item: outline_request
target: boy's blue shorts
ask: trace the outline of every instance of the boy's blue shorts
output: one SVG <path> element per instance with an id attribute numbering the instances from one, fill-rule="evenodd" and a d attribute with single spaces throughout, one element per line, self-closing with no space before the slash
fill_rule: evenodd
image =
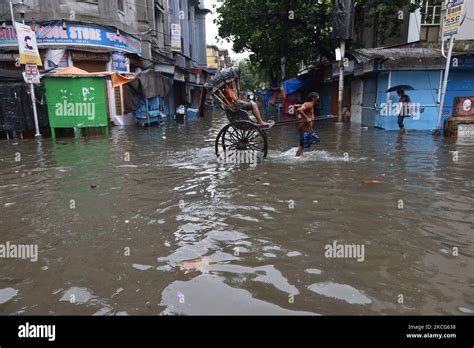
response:
<path id="1" fill-rule="evenodd" d="M 301 132 L 300 137 L 300 146 L 304 148 L 310 148 L 312 144 L 313 145 L 317 144 L 321 141 L 320 140 L 319 136 L 312 130 L 310 131 Z"/>

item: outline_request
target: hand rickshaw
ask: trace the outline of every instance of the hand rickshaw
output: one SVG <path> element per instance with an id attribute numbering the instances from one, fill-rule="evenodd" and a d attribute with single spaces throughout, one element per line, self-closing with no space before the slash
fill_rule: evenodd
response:
<path id="1" fill-rule="evenodd" d="M 260 158 L 265 159 L 268 153 L 268 140 L 266 131 L 276 126 L 295 124 L 302 121 L 296 120 L 283 121 L 276 123 L 270 120 L 268 126 L 261 126 L 246 111 L 239 109 L 238 104 L 234 105 L 230 104 L 224 94 L 223 89 L 233 83 L 236 87 L 237 96 L 240 92 L 240 70 L 236 67 L 223 69 L 205 83 L 201 97 L 201 106 L 200 111 L 202 114 L 208 94 L 218 100 L 229 122 L 219 133 L 215 142 L 215 152 L 217 157 L 232 155 L 240 151 L 255 151 L 259 153 Z M 314 119 L 316 121 L 334 118 L 334 116 L 321 116 Z"/>
<path id="2" fill-rule="evenodd" d="M 265 131 L 276 125 L 274 121 L 269 121 L 269 126 L 260 126 L 246 111 L 239 109 L 238 104 L 231 104 L 224 95 L 223 89 L 233 83 L 236 87 L 237 96 L 240 92 L 240 70 L 236 67 L 232 67 L 219 72 L 205 83 L 203 93 L 201 100 L 207 100 L 207 95 L 210 95 L 218 101 L 226 116 L 229 122 L 219 133 L 215 142 L 215 151 L 217 156 L 230 155 L 234 152 L 243 151 L 257 151 L 262 158 L 266 158 L 268 151 L 268 139 Z"/>

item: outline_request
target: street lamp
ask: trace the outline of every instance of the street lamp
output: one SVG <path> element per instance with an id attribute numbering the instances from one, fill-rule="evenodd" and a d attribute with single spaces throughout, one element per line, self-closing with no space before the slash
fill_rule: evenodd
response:
<path id="1" fill-rule="evenodd" d="M 29 6 L 23 3 L 25 2 L 21 1 L 16 6 L 17 10 L 20 14 L 22 21 L 23 24 L 25 24 L 25 19 L 24 21 L 26 11 L 29 9 Z"/>
<path id="2" fill-rule="evenodd" d="M 18 13 L 20 14 L 23 24 L 24 24 L 24 20 L 25 16 L 26 13 L 29 8 L 29 6 L 25 4 L 23 0 L 20 0 L 20 2 L 14 5 L 12 1 L 10 1 L 11 14 L 12 16 L 12 20 L 14 23 L 14 8 L 16 8 Z"/>

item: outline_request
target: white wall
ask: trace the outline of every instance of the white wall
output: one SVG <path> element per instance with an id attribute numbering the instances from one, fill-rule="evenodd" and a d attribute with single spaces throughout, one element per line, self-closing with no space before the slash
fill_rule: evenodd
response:
<path id="1" fill-rule="evenodd" d="M 474 0 L 465 0 L 463 10 L 464 21 L 462 23 L 458 35 L 456 36 L 456 40 L 474 40 Z"/>

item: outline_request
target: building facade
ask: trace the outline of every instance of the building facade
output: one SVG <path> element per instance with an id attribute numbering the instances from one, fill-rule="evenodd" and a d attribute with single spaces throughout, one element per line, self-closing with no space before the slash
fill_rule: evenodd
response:
<path id="1" fill-rule="evenodd" d="M 211 69 L 218 69 L 220 68 L 219 55 L 219 49 L 217 46 L 213 45 L 208 45 L 207 48 L 207 67 Z"/>
<path id="2" fill-rule="evenodd" d="M 28 7 L 23 17 L 26 23 L 34 26 L 37 36 L 37 41 L 43 60 L 45 70 L 58 69 L 74 66 L 90 72 L 113 71 L 124 73 L 133 73 L 154 67 L 155 62 L 173 66 L 174 62 L 169 43 L 169 35 L 167 1 L 161 0 L 92 0 L 83 1 L 63 0 L 23 0 Z M 9 1 L 3 0 L 0 3 L 0 23 L 4 23 L 0 28 L 0 68 L 15 70 L 21 69 L 17 62 L 17 49 L 16 34 L 13 29 L 9 7 Z M 118 116 L 122 116 L 127 112 L 123 87 L 113 89 L 111 82 L 107 82 L 108 111 L 111 120 Z M 17 9 L 18 0 L 13 0 L 16 20 L 21 21 L 21 15 Z"/>
<path id="3" fill-rule="evenodd" d="M 210 11 L 204 7 L 204 0 L 168 0 L 169 15 L 168 19 L 171 30 L 171 48 L 175 62 L 174 73 L 173 78 L 170 77 L 170 81 L 173 85 L 172 94 L 170 97 L 170 104 L 173 108 L 179 105 L 184 104 L 192 106 L 197 106 L 200 96 L 200 88 L 205 81 L 207 76 L 206 68 L 207 66 L 206 49 L 206 16 Z"/>
<path id="4" fill-rule="evenodd" d="M 421 130 L 436 130 L 440 105 L 442 84 L 446 62 L 441 49 L 443 42 L 446 49 L 447 43 L 443 36 L 443 21 L 445 10 L 445 2 L 438 0 L 425 0 L 422 9 L 410 14 L 408 9 L 403 9 L 403 18 L 400 33 L 383 42 L 378 41 L 375 28 L 365 29 L 355 35 L 357 40 L 362 43 L 364 48 L 347 52 L 350 62 L 346 72 L 346 87 L 344 99 L 344 109 L 353 123 L 390 130 L 398 130 L 397 118 L 386 114 L 386 106 L 398 103 L 397 93 L 386 93 L 389 87 L 400 85 L 409 85 L 415 89 L 407 93 L 420 108 L 419 117 L 407 119 L 405 123 L 408 129 Z M 456 37 L 444 107 L 442 111 L 441 127 L 453 114 L 453 108 L 456 97 L 474 96 L 473 82 L 474 77 L 474 1 L 464 1 L 460 28 Z M 337 100 L 337 65 L 333 64 L 332 69 L 326 69 L 326 83 L 322 85 L 322 101 L 327 100 L 324 111 L 335 114 L 334 105 Z"/>
<path id="5" fill-rule="evenodd" d="M 182 104 L 196 105 L 199 95 L 199 88 L 206 78 L 203 69 L 207 68 L 205 15 L 209 12 L 200 0 L 23 0 L 29 9 L 23 14 L 18 12 L 20 0 L 13 0 L 15 11 L 15 21 L 19 22 L 23 19 L 35 29 L 38 43 L 45 70 L 60 69 L 74 66 L 90 72 L 113 71 L 124 73 L 138 73 L 144 70 L 152 69 L 166 76 L 170 85 L 170 92 L 165 102 L 165 114 L 174 114 L 175 106 Z M 18 63 L 18 47 L 16 35 L 11 19 L 9 0 L 0 0 L 0 69 L 19 71 L 23 69 Z M 126 96 L 123 87 L 113 88 L 111 82 L 106 82 L 109 114 L 111 121 L 133 110 L 127 110 Z M 177 39 L 172 26 L 179 26 L 179 47 L 172 41 Z"/>

